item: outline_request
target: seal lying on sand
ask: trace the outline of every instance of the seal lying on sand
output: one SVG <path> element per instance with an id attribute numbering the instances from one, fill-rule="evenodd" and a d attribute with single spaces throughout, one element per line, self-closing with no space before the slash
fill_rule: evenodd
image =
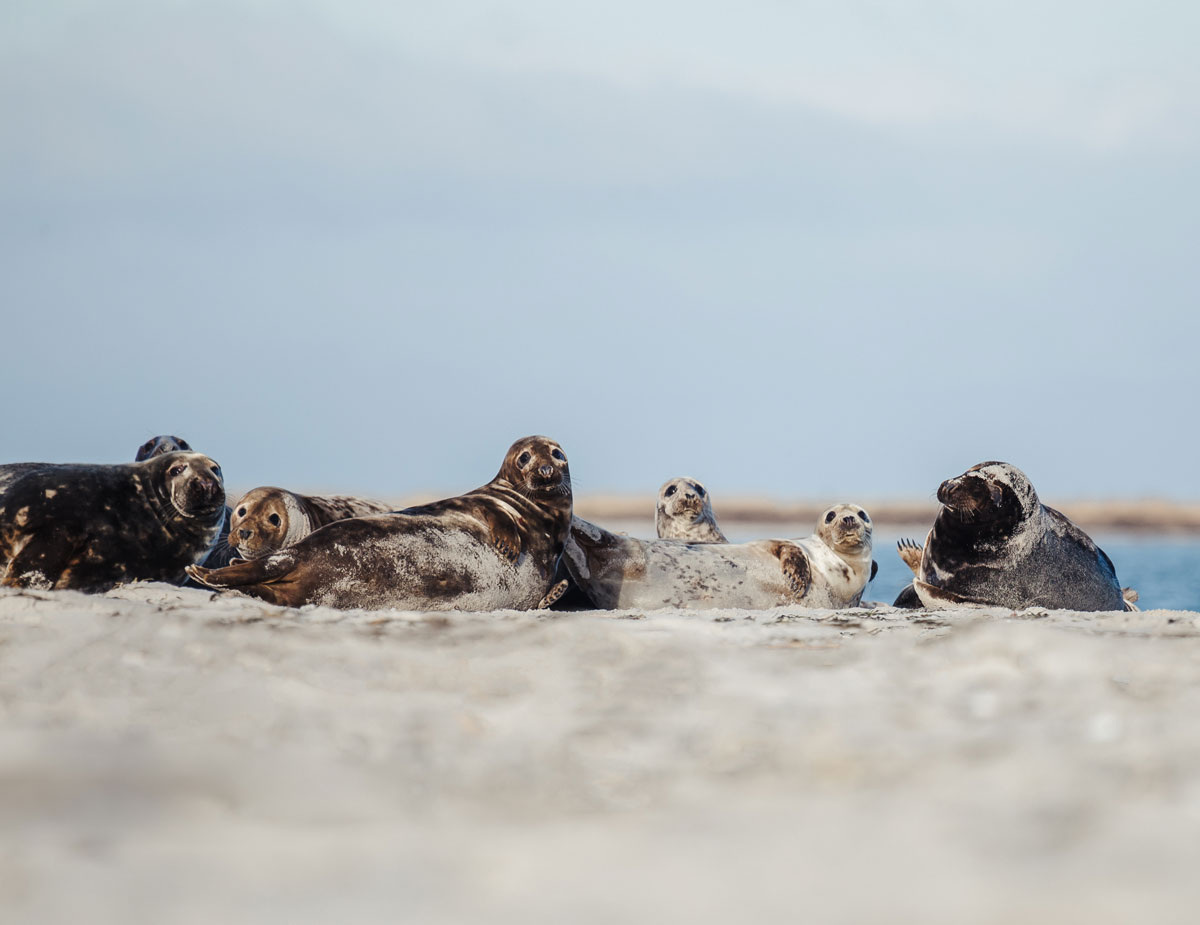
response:
<path id="1" fill-rule="evenodd" d="M 1119 611 L 1131 606 L 1137 592 L 1122 593 L 1111 559 L 1081 530 L 1059 511 L 1042 504 L 1025 474 L 1010 464 L 992 461 L 976 465 L 960 476 L 944 481 L 937 492 L 941 507 L 923 548 L 910 541 L 901 541 L 900 556 L 914 571 L 914 581 L 897 598 L 895 606 L 926 607 L 1000 606 L 1021 609 L 1035 607 L 1089 611 Z"/>
<path id="2" fill-rule="evenodd" d="M 299 541 L 321 526 L 346 518 L 390 512 L 394 507 L 382 502 L 348 496 L 327 496 L 303 495 L 272 486 L 264 486 L 250 490 L 234 505 L 230 526 L 231 542 L 238 556 L 246 560 L 262 557 Z"/>
<path id="3" fill-rule="evenodd" d="M 669 480 L 660 489 L 656 506 L 655 523 L 659 539 L 677 539 L 697 543 L 727 543 L 726 538 L 719 527 L 711 506 L 711 500 L 704 486 L 696 480 L 682 477 Z"/>
<path id="4" fill-rule="evenodd" d="M 134 579 L 182 582 L 184 567 L 203 559 L 216 540 L 223 520 L 224 492 L 220 468 L 208 457 L 197 453 L 173 452 L 130 464 L 106 465 L 26 463 L 0 466 L 0 584 L 5 586 L 101 591 Z"/>
<path id="5" fill-rule="evenodd" d="M 531 609 L 563 591 L 553 578 L 571 520 L 572 498 L 568 462 L 560 446 L 546 437 L 534 436 L 519 440 L 511 446 L 496 477 L 485 486 L 460 496 L 398 512 L 338 520 L 314 531 L 296 544 L 271 555 L 216 570 L 192 567 L 188 574 L 208 587 L 236 589 L 279 605 L 298 606 L 310 603 L 342 608 L 436 610 Z"/>
<path id="6" fill-rule="evenodd" d="M 563 558 L 572 579 L 597 607 L 605 609 L 642 608 L 746 608 L 757 609 L 796 604 L 817 608 L 840 608 L 857 606 L 871 575 L 871 524 L 868 514 L 858 505 L 839 504 L 823 513 L 812 536 L 795 540 L 762 540 L 739 544 L 687 543 L 675 540 L 642 540 L 617 535 L 574 517 Z"/>
<path id="7" fill-rule="evenodd" d="M 192 448 L 185 440 L 174 435 L 158 435 L 151 438 L 140 447 L 135 455 L 135 461 L 143 461 L 165 453 L 182 451 L 191 452 Z M 222 527 L 217 539 L 212 548 L 202 563 L 207 568 L 218 568 L 229 564 L 234 554 L 230 547 L 229 541 L 231 517 L 231 508 L 225 506 Z"/>

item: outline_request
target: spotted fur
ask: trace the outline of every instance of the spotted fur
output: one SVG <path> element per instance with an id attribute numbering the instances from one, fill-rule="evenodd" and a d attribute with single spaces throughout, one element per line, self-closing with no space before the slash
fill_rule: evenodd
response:
<path id="1" fill-rule="evenodd" d="M 494 480 L 467 494 L 397 512 L 348 518 L 322 526 L 300 541 L 273 554 L 218 570 L 188 569 L 193 578 L 213 588 L 232 588 L 281 605 L 318 604 L 341 608 L 435 610 L 531 609 L 538 606 L 556 586 L 555 571 L 571 520 L 572 498 L 569 468 L 561 446 L 546 437 L 535 436 L 514 442 Z"/>

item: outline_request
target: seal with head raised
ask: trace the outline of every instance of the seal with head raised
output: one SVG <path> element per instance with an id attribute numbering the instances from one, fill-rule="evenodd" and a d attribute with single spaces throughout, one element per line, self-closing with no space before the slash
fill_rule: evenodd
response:
<path id="1" fill-rule="evenodd" d="M 940 485 L 937 496 L 942 505 L 923 547 L 906 540 L 900 543 L 900 556 L 914 571 L 914 582 L 897 597 L 896 606 L 942 608 L 1000 606 L 1017 610 L 1033 607 L 1087 611 L 1119 611 L 1131 606 L 1137 592 L 1123 592 L 1110 558 L 1078 527 L 1060 512 L 1041 503 L 1026 474 L 1008 463 L 992 461 L 981 463 Z"/>
<path id="2" fill-rule="evenodd" d="M 137 450 L 134 460 L 140 462 L 170 452 L 186 451 L 190 452 L 193 448 L 183 439 L 174 435 L 158 435 L 149 439 Z M 228 541 L 230 536 L 231 508 L 225 506 L 222 527 L 217 539 L 212 548 L 202 563 L 205 567 L 218 568 L 229 564 L 234 554 Z"/>
<path id="3" fill-rule="evenodd" d="M 659 539 L 678 539 L 696 543 L 727 543 L 726 538 L 719 527 L 711 506 L 711 499 L 704 485 L 695 479 L 681 477 L 668 480 L 660 489 L 656 506 L 655 523 Z"/>
<path id="4" fill-rule="evenodd" d="M 872 572 L 872 527 L 868 513 L 859 505 L 837 504 L 822 514 L 812 536 L 791 540 L 761 540 L 738 544 L 690 543 L 674 540 L 641 540 L 613 533 L 574 517 L 563 559 L 573 581 L 599 609 L 734 608 L 760 609 L 790 605 L 834 609 L 858 606 Z"/>
<path id="5" fill-rule="evenodd" d="M 194 579 L 212 588 L 234 589 L 280 605 L 318 604 L 341 608 L 433 610 L 533 609 L 563 590 L 553 577 L 571 521 L 572 499 L 568 460 L 557 442 L 537 435 L 514 442 L 494 480 L 467 494 L 397 512 L 342 519 L 321 527 L 294 545 L 264 557 L 213 570 L 194 567 L 188 570 Z"/>
<path id="6" fill-rule="evenodd" d="M 230 529 L 231 542 L 238 556 L 245 560 L 258 558 L 294 544 L 320 527 L 332 522 L 353 517 L 390 512 L 394 507 L 383 502 L 348 496 L 329 496 L 305 495 L 270 486 L 262 486 L 247 492 L 233 507 Z"/>
<path id="7" fill-rule="evenodd" d="M 197 453 L 173 452 L 130 464 L 106 465 L 27 463 L 0 466 L 0 586 L 103 591 L 121 582 L 139 579 L 182 582 L 184 567 L 202 560 L 217 539 L 223 518 L 224 496 L 221 470 L 211 458 Z"/>

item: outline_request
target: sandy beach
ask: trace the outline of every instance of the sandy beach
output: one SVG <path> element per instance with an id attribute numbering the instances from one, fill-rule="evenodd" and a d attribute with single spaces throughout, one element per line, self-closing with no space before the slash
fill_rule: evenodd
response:
<path id="1" fill-rule="evenodd" d="M 1 898 L 5 922 L 730 922 L 1181 922 L 1194 920 L 1200 842 L 1200 613 L 1091 614 L 990 611 L 907 614 L 892 610 L 435 614 L 285 610 L 238 597 L 148 583 L 92 597 L 72 592 L 0 592 Z"/>

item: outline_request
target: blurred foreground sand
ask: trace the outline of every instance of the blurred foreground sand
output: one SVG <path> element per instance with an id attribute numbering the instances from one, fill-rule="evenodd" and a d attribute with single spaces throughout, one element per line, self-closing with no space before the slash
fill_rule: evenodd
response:
<path id="1" fill-rule="evenodd" d="M 0 592 L 0 918 L 9 922 L 423 922 L 1191 922 L 1200 892 L 1200 614 L 1157 612 L 1099 615 L 962 612 L 911 617 L 897 612 L 772 611 L 628 614 L 413 614 L 286 610 L 205 592 L 142 584 L 94 598 L 67 592 Z"/>

